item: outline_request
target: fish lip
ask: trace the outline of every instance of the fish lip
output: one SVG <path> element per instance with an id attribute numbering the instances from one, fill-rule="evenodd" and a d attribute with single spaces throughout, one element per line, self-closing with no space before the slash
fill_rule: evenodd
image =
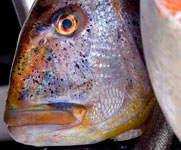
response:
<path id="1" fill-rule="evenodd" d="M 7 128 L 9 133 L 14 140 L 20 143 L 31 145 L 35 145 L 33 143 L 37 142 L 35 140 L 32 144 L 31 139 L 33 137 L 40 137 L 45 135 L 46 136 L 48 137 L 46 138 L 51 138 L 46 135 L 52 134 L 58 132 L 59 132 L 59 133 L 64 131 L 64 130 L 73 128 L 73 126 L 59 125 L 52 125 L 54 124 L 49 125 L 45 124 L 47 125 L 31 125 L 15 127 L 16 126 L 8 126 L 8 128 Z"/>
<path id="2" fill-rule="evenodd" d="M 73 104 L 75 105 L 71 107 L 68 108 L 70 109 L 65 109 L 66 107 L 62 110 L 58 109 L 60 107 L 56 105 L 56 109 L 52 110 L 32 110 L 34 111 L 27 109 L 23 110 L 21 109 L 13 110 L 9 110 L 5 111 L 4 119 L 6 123 L 8 126 L 8 130 L 10 134 L 14 140 L 21 143 L 25 143 L 29 144 L 26 139 L 30 137 L 39 137 L 55 133 L 58 131 L 63 132 L 64 130 L 68 130 L 77 126 L 81 125 L 84 117 L 86 113 L 86 108 L 80 105 Z M 45 122 L 40 118 L 48 113 L 50 115 L 50 119 L 48 121 L 46 118 Z M 55 119 L 51 119 L 52 115 L 55 115 Z M 54 113 L 56 114 L 51 114 Z M 59 117 L 60 119 L 57 118 Z"/>
<path id="3" fill-rule="evenodd" d="M 74 126 L 67 125 L 63 125 L 47 124 L 42 124 L 40 125 L 32 125 L 16 126 L 8 126 L 8 130 L 15 139 L 19 137 L 18 136 L 21 134 L 22 135 L 37 135 L 45 133 L 50 133 L 63 130 L 68 129 L 70 129 L 74 127 Z"/>
<path id="4" fill-rule="evenodd" d="M 77 125 L 81 123 L 84 117 L 87 110 L 86 109 L 83 105 L 66 103 L 60 103 L 56 104 L 52 104 L 44 105 L 32 106 L 22 109 L 6 110 L 4 116 L 4 120 L 6 124 L 10 127 L 19 127 L 23 126 L 40 125 L 49 125 L 72 126 Z"/>

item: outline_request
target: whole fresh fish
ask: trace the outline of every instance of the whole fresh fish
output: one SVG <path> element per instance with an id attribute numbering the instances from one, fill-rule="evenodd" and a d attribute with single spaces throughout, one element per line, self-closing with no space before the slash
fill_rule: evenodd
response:
<path id="1" fill-rule="evenodd" d="M 130 21 L 134 16 L 129 15 L 131 7 L 125 7 L 128 1 L 119 0 L 37 0 L 34 4 L 31 12 L 22 29 L 18 43 L 16 54 L 12 71 L 9 91 L 6 106 L 5 116 L 4 118 L 10 133 L 15 140 L 22 143 L 38 146 L 71 145 L 92 144 L 119 135 L 117 140 L 121 140 L 133 138 L 141 134 L 145 125 L 142 125 L 148 120 L 154 106 L 155 100 L 146 69 L 139 53 L 139 42 L 134 39 L 140 35 L 137 35 Z"/>
<path id="2" fill-rule="evenodd" d="M 181 116 L 180 118 L 181 110 L 181 75 L 180 71 L 181 65 L 181 41 L 180 43 L 181 37 L 181 0 L 141 0 L 141 12 L 142 36 L 145 55 L 145 60 L 146 60 L 149 73 L 153 86 L 156 96 L 166 118 L 173 129 L 175 133 L 181 141 Z"/>

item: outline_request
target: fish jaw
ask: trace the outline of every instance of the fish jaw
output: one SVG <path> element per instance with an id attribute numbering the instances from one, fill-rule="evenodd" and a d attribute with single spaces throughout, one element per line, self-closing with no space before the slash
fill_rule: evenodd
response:
<path id="1" fill-rule="evenodd" d="M 142 0 L 141 7 L 142 16 L 141 20 L 142 28 L 142 35 L 145 57 L 150 77 L 155 93 L 161 108 L 164 114 L 177 137 L 181 140 L 181 120 L 180 115 L 181 111 L 180 107 L 181 107 L 180 91 L 181 87 L 181 76 L 177 69 L 181 67 L 181 50 L 180 52 L 181 46 L 180 42 L 181 34 L 180 17 L 181 5 L 180 1 L 175 0 L 171 1 L 167 0 L 157 0 L 153 1 L 147 0 Z"/>
<path id="2" fill-rule="evenodd" d="M 135 128 L 139 128 L 139 126 L 143 124 L 151 114 L 157 100 L 153 99 L 148 105 L 148 106 L 135 116 L 129 120 L 124 123 L 120 125 L 120 117 L 122 116 L 116 116 L 118 117 L 113 120 L 115 121 L 110 121 L 102 122 L 96 125 L 87 124 L 87 119 L 84 119 L 82 123 L 72 127 L 68 128 L 66 127 L 68 126 L 58 125 L 52 125 L 54 124 L 46 125 L 44 124 L 40 125 L 18 126 L 12 127 L 14 126 L 9 126 L 8 129 L 12 137 L 18 142 L 29 145 L 40 146 L 61 146 L 89 144 L 94 144 L 120 134 Z M 131 135 L 129 135 L 129 138 L 131 138 Z M 133 137 L 134 139 L 134 134 Z"/>
<path id="3" fill-rule="evenodd" d="M 12 70 L 10 86 L 6 106 L 5 119 L 10 133 L 15 140 L 22 143 L 39 146 L 72 145 L 93 144 L 138 127 L 146 120 L 151 113 L 154 106 L 155 100 L 146 69 L 142 61 L 128 26 L 124 18 L 119 9 L 123 9 L 121 4 L 125 1 L 104 1 L 98 0 L 93 2 L 90 0 L 73 1 L 59 0 L 47 0 L 46 3 L 42 0 L 38 0 L 33 9 L 23 28 L 20 36 L 14 63 Z M 66 36 L 60 35 L 56 31 L 57 23 L 64 13 L 76 15 L 79 19 L 79 27 L 73 35 Z"/>

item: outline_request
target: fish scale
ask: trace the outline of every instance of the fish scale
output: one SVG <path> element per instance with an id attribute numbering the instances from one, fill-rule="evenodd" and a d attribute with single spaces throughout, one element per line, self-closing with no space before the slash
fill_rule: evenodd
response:
<path id="1" fill-rule="evenodd" d="M 146 69 L 143 63 L 132 35 L 127 24 L 127 20 L 122 13 L 125 1 L 111 0 L 47 0 L 37 0 L 33 7 L 29 17 L 25 23 L 19 38 L 16 55 L 13 66 L 5 113 L 5 121 L 9 127 L 8 129 L 14 139 L 19 142 L 32 145 L 39 146 L 71 145 L 90 144 L 97 143 L 135 128 L 139 128 L 146 120 L 150 115 L 155 103 L 155 98 L 153 94 Z M 61 24 L 63 19 L 67 17 L 72 18 L 72 25 L 76 25 L 77 28 L 70 28 L 71 34 L 67 35 L 66 31 Z M 22 58 L 20 62 L 17 58 Z M 30 116 L 33 116 L 30 120 Z"/>
<path id="2" fill-rule="evenodd" d="M 107 88 L 103 90 L 102 91 L 99 97 L 100 101 L 100 103 L 96 104 L 95 104 L 93 109 L 96 110 L 93 112 L 95 113 L 90 115 L 92 119 L 92 122 L 96 123 L 102 121 L 103 121 L 109 118 L 114 118 L 114 116 L 118 113 L 122 105 L 122 103 L 123 97 L 119 97 L 119 95 L 118 94 L 122 92 L 117 89 L 111 88 Z M 114 85 L 113 87 L 115 87 Z M 117 113 L 115 113 L 116 111 Z"/>

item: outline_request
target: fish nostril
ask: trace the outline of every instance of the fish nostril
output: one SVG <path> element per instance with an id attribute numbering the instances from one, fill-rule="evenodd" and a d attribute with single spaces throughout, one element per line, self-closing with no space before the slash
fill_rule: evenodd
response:
<path id="1" fill-rule="evenodd" d="M 44 37 L 40 40 L 39 45 L 40 46 L 41 46 L 47 42 L 45 41 L 47 41 L 45 37 Z"/>
<path id="2" fill-rule="evenodd" d="M 41 47 L 44 43 L 44 38 L 40 40 L 39 44 Z"/>

